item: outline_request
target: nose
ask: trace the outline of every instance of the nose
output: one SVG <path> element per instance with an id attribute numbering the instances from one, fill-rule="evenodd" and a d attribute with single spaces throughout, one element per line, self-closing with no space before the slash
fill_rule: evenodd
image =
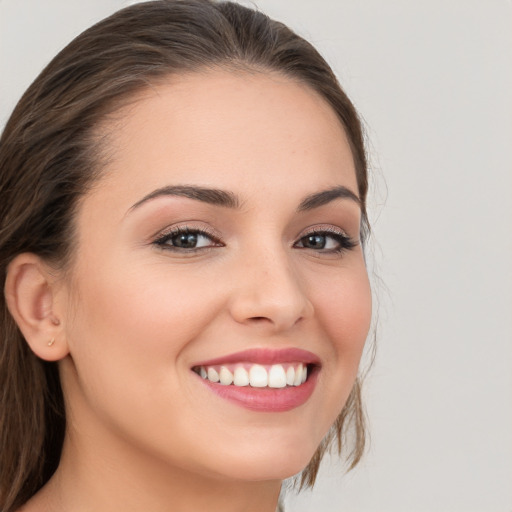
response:
<path id="1" fill-rule="evenodd" d="M 233 292 L 230 305 L 231 316 L 239 323 L 247 325 L 258 325 L 265 326 L 276 332 L 286 331 L 302 320 L 310 317 L 313 313 L 313 305 L 308 296 L 305 284 L 297 269 L 293 268 L 290 260 L 285 250 L 272 252 L 259 250 L 243 260 L 233 286 Z"/>

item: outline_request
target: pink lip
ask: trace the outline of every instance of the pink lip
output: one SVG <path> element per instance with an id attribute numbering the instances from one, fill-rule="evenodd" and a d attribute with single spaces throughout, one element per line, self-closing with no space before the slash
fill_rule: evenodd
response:
<path id="1" fill-rule="evenodd" d="M 213 383 L 195 374 L 200 381 L 210 390 L 218 396 L 244 408 L 260 412 L 285 412 L 303 405 L 311 396 L 316 386 L 320 362 L 319 358 L 311 352 L 295 348 L 278 350 L 266 349 L 251 349 L 209 360 L 199 362 L 192 367 L 209 366 L 246 362 L 255 364 L 268 365 L 284 363 L 305 363 L 311 365 L 307 381 L 299 386 L 293 386 L 282 388 L 254 388 L 250 386 L 241 387 L 232 385 L 223 385 L 219 383 Z"/>
<path id="2" fill-rule="evenodd" d="M 275 388 L 255 388 L 248 386 L 244 387 L 240 387 L 232 385 L 224 385 L 206 380 L 197 375 L 197 378 L 213 392 L 218 396 L 244 408 L 255 411 L 262 412 L 283 412 L 291 410 L 298 407 L 306 402 L 312 394 L 316 386 L 318 371 L 313 371 L 305 383 L 297 387 Z"/>
<path id="3" fill-rule="evenodd" d="M 239 352 L 209 360 L 199 362 L 193 365 L 194 367 L 203 366 L 210 366 L 246 362 L 255 364 L 268 365 L 284 363 L 299 363 L 314 364 L 318 365 L 320 362 L 319 358 L 311 352 L 305 350 L 293 348 L 275 350 L 273 349 L 251 349 Z"/>

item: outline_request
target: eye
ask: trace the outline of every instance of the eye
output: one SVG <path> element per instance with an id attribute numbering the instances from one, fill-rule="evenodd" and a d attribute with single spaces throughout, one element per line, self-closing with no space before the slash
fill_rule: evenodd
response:
<path id="1" fill-rule="evenodd" d="M 352 248 L 358 245 L 351 238 L 341 231 L 323 230 L 318 230 L 308 234 L 299 239 L 295 246 L 295 247 L 330 253 L 341 253 L 341 252 Z"/>
<path id="2" fill-rule="evenodd" d="M 155 240 L 154 244 L 166 249 L 180 251 L 192 251 L 214 247 L 222 245 L 219 241 L 210 234 L 205 231 L 197 229 L 190 229 L 186 227 L 178 227 L 166 233 L 156 240 Z"/>

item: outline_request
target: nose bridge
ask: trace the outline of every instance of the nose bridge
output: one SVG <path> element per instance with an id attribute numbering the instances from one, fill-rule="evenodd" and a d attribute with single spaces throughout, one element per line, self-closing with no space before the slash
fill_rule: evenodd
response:
<path id="1" fill-rule="evenodd" d="M 232 315 L 240 323 L 265 323 L 270 324 L 277 330 L 284 330 L 290 328 L 300 320 L 310 315 L 312 311 L 312 305 L 307 296 L 305 285 L 298 271 L 294 267 L 290 252 L 281 244 L 275 244 L 271 246 L 267 244 L 250 250 L 242 258 L 241 272 L 232 303 Z"/>

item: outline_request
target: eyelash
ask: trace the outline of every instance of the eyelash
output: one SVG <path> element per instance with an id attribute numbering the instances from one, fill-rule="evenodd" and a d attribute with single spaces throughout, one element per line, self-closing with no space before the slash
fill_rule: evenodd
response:
<path id="1" fill-rule="evenodd" d="M 190 228 L 187 226 L 179 226 L 164 233 L 153 242 L 156 245 L 163 249 L 178 252 L 194 253 L 197 252 L 202 251 L 216 247 L 222 247 L 223 245 L 217 236 L 205 229 Z M 183 248 L 174 246 L 168 243 L 174 238 L 181 235 L 195 235 L 207 238 L 213 243 L 206 247 L 192 248 Z"/>
<path id="2" fill-rule="evenodd" d="M 187 226 L 181 226 L 164 233 L 153 242 L 153 244 L 165 250 L 184 253 L 194 253 L 211 249 L 215 247 L 221 247 L 224 245 L 216 235 L 204 229 L 191 228 Z M 340 230 L 333 228 L 322 228 L 318 229 L 314 229 L 302 235 L 298 241 L 294 243 L 293 247 L 306 250 L 308 249 L 325 254 L 340 254 L 357 246 L 357 242 Z M 194 235 L 207 238 L 213 243 L 204 247 L 197 247 L 189 248 L 179 247 L 169 244 L 170 241 L 181 235 Z M 307 237 L 318 236 L 332 239 L 337 243 L 337 247 L 329 249 L 322 248 L 318 249 L 297 246 L 298 243 L 304 243 Z"/>
<path id="3" fill-rule="evenodd" d="M 314 236 L 331 237 L 338 245 L 338 247 L 330 249 L 321 249 L 314 252 L 321 252 L 325 254 L 341 254 L 348 250 L 350 250 L 357 246 L 357 242 L 342 231 L 331 227 L 329 228 L 321 228 L 313 229 L 302 236 L 294 245 L 296 248 L 296 244 L 303 241 L 309 237 Z M 298 247 L 304 249 L 309 249 L 306 247 Z"/>

